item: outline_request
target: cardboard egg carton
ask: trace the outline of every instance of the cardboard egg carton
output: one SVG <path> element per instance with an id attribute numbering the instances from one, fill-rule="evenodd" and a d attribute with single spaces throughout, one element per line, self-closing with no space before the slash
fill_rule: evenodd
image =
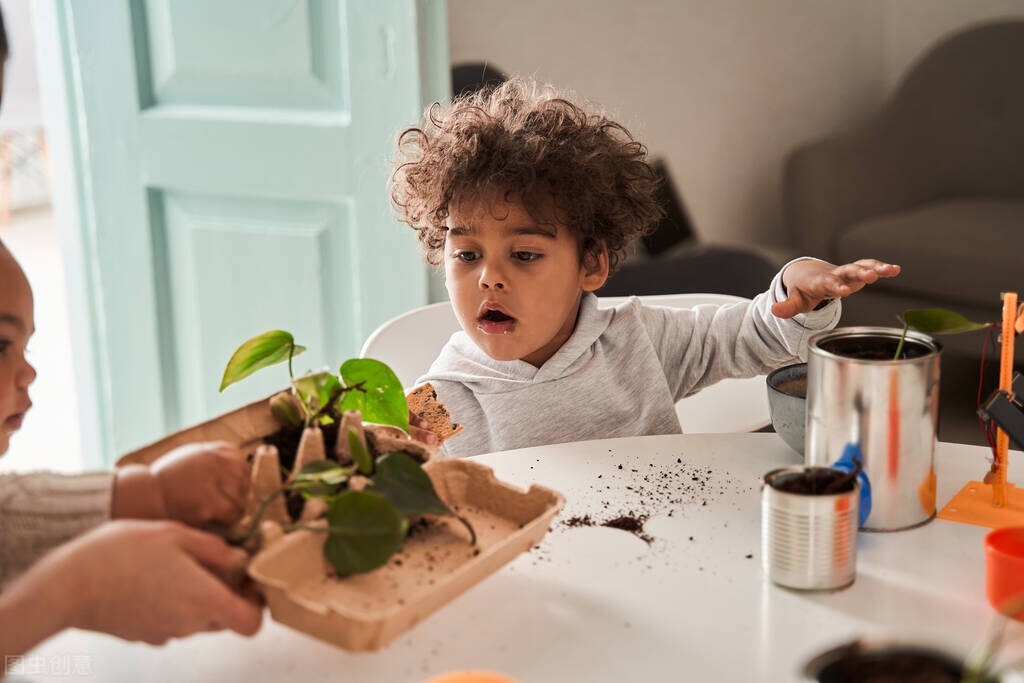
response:
<path id="1" fill-rule="evenodd" d="M 263 512 L 261 550 L 252 558 L 247 572 L 263 593 L 274 620 L 350 651 L 377 650 L 541 540 L 565 499 L 553 490 L 535 484 L 525 491 L 497 480 L 490 468 L 472 461 L 418 456 L 444 504 L 469 521 L 478 536 L 476 546 L 469 544 L 469 532 L 453 517 L 430 517 L 414 527 L 400 551 L 383 566 L 371 572 L 339 578 L 323 555 L 324 534 L 305 529 L 284 533 L 281 526 L 291 522 L 281 496 Z M 163 439 L 122 457 L 117 464 L 149 463 L 178 446 L 199 441 L 226 440 L 254 453 L 252 489 L 247 517 L 262 494 L 281 486 L 281 471 L 275 450 L 261 447 L 264 438 L 279 429 L 270 411 L 268 397 Z M 381 449 L 404 450 L 410 440 L 402 430 L 366 425 Z M 317 454 L 315 445 L 298 452 L 292 475 Z M 309 524 L 324 511 L 307 502 L 302 517 Z"/>

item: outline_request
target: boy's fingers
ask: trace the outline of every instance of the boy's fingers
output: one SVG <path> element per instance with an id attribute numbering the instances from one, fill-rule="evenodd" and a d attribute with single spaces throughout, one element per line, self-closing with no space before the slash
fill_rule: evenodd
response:
<path id="1" fill-rule="evenodd" d="M 411 426 L 410 431 L 412 437 L 419 441 L 430 444 L 436 444 L 438 441 L 437 437 L 431 430 L 416 426 Z"/>

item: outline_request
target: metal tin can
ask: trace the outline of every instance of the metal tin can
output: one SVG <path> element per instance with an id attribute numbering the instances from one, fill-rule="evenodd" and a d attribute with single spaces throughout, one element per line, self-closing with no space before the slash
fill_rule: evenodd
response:
<path id="1" fill-rule="evenodd" d="M 762 558 L 765 572 L 774 583 L 791 588 L 810 590 L 827 590 L 843 588 L 852 584 L 855 578 L 857 546 L 859 484 L 855 481 L 851 490 L 840 493 L 820 495 L 792 493 L 776 489 L 773 484 L 786 475 L 797 475 L 814 468 L 794 466 L 774 470 L 765 475 L 762 493 Z"/>
<path id="2" fill-rule="evenodd" d="M 807 427 L 804 459 L 807 465 L 828 466 L 849 447 L 856 446 L 862 455 L 862 465 L 871 486 L 872 509 L 862 528 L 867 531 L 894 531 L 924 524 L 935 515 L 935 492 L 934 453 L 938 420 L 941 346 L 933 337 L 913 331 L 907 332 L 904 354 L 910 355 L 895 361 L 895 350 L 903 332 L 902 328 L 850 327 L 817 334 L 809 341 Z M 876 358 L 853 356 L 874 349 Z"/>

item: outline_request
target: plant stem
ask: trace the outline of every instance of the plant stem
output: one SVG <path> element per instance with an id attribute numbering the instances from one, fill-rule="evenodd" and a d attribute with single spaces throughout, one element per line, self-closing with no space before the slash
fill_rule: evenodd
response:
<path id="1" fill-rule="evenodd" d="M 319 532 L 332 532 L 331 528 L 328 526 L 314 525 L 303 523 L 295 523 L 284 527 L 285 532 L 290 532 L 302 529 Z"/>
<path id="2" fill-rule="evenodd" d="M 464 525 L 471 535 L 470 544 L 475 546 L 477 542 L 477 537 L 475 531 L 472 526 L 467 519 L 462 516 L 453 513 L 454 516 Z"/>
<path id="3" fill-rule="evenodd" d="M 902 352 L 907 334 L 909 328 L 909 324 L 904 318 L 904 325 L 901 337 L 899 342 L 895 353 L 894 360 L 899 360 Z"/>
<path id="4" fill-rule="evenodd" d="M 351 386 L 341 386 L 334 391 L 322 407 L 321 407 L 311 416 L 310 421 L 315 420 L 322 416 L 333 407 L 335 401 L 345 393 L 352 390 L 359 390 L 364 391 L 363 386 L 366 382 L 360 382 Z"/>
<path id="5" fill-rule="evenodd" d="M 227 539 L 232 545 L 243 545 L 249 540 L 256 531 L 267 506 L 278 496 L 286 491 L 288 487 L 281 487 L 270 494 L 260 501 L 252 521 L 248 530 L 240 536 L 235 537 L 231 537 Z"/>
<path id="6" fill-rule="evenodd" d="M 292 359 L 294 354 L 295 346 L 294 342 L 291 343 L 289 351 L 288 366 L 290 380 L 293 382 L 294 381 L 294 377 L 292 365 Z"/>

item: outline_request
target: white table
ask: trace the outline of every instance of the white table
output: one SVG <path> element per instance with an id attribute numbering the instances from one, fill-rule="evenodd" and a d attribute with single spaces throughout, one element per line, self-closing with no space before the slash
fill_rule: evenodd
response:
<path id="1" fill-rule="evenodd" d="M 633 438 L 559 445 L 495 454 L 480 458 L 506 480 L 524 485 L 537 481 L 563 492 L 568 502 L 559 520 L 586 514 L 600 522 L 626 512 L 650 515 L 645 528 L 654 540 L 650 545 L 628 532 L 602 527 L 569 527 L 558 520 L 539 548 L 523 555 L 376 654 L 350 655 L 268 620 L 252 640 L 225 633 L 196 636 L 157 648 L 84 632 L 65 632 L 28 654 L 36 660 L 85 655 L 96 680 L 196 681 L 415 682 L 444 671 L 486 667 L 530 683 L 586 681 L 799 681 L 805 661 L 827 648 L 859 636 L 901 637 L 966 653 L 988 626 L 992 613 L 984 596 L 983 528 L 936 520 L 916 530 L 885 534 L 861 534 L 855 585 L 837 593 L 803 593 L 780 588 L 765 580 L 761 566 L 759 477 L 774 467 L 798 462 L 798 457 L 774 434 L 706 434 Z M 987 467 L 984 448 L 940 443 L 938 450 L 938 501 L 945 503 L 967 479 L 980 477 Z M 37 676 L 30 680 L 68 680 L 68 676 Z"/>

